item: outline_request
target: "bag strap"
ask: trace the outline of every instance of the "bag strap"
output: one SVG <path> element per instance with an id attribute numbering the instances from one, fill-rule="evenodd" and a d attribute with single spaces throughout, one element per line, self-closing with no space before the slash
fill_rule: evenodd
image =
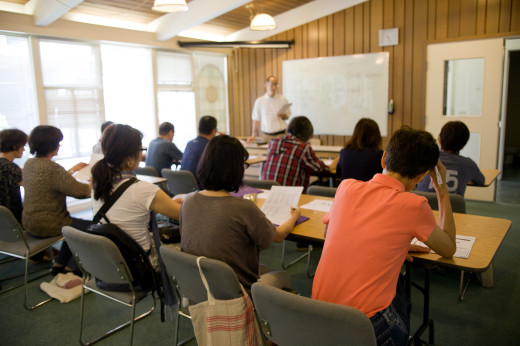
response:
<path id="1" fill-rule="evenodd" d="M 98 224 L 102 217 L 107 223 L 111 223 L 106 216 L 107 212 L 125 191 L 131 185 L 138 181 L 134 176 L 127 181 L 120 185 L 112 194 L 99 210 L 96 214 L 93 219 L 93 224 Z"/>
<path id="2" fill-rule="evenodd" d="M 200 256 L 198 257 L 197 258 L 197 264 L 199 271 L 201 279 L 206 289 L 208 298 L 208 303 L 211 305 L 215 305 L 215 300 L 209 288 L 209 286 L 206 279 L 201 267 L 200 261 L 205 258 L 207 257 L 203 256 Z"/>

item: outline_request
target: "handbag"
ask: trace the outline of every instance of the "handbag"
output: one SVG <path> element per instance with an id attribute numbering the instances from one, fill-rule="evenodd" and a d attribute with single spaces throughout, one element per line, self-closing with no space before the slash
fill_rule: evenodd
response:
<path id="1" fill-rule="evenodd" d="M 210 290 L 206 279 L 201 269 L 200 260 L 205 257 L 202 256 L 197 258 L 197 263 L 202 281 L 207 291 L 208 300 L 188 307 L 189 309 L 197 342 L 200 345 L 211 345 L 215 346 L 226 345 L 247 346 L 262 345 L 262 337 L 255 316 L 254 307 L 249 296 L 242 287 L 243 296 L 238 298 L 227 300 L 218 300 L 214 298 Z"/>

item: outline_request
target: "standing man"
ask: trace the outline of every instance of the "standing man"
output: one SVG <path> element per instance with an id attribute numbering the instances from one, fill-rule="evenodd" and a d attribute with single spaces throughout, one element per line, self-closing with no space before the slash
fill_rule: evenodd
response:
<path id="1" fill-rule="evenodd" d="M 267 142 L 273 137 L 280 137 L 285 135 L 287 126 L 286 121 L 290 115 L 289 103 L 286 98 L 277 92 L 278 82 L 276 76 L 269 76 L 265 82 L 266 93 L 262 96 L 256 99 L 252 112 L 253 128 L 251 136 L 247 139 L 246 144 L 254 141 L 255 137 L 260 129 L 263 138 Z"/>
<path id="2" fill-rule="evenodd" d="M 178 163 L 183 157 L 182 153 L 172 141 L 174 136 L 174 126 L 169 122 L 163 122 L 159 127 L 159 137 L 151 141 L 148 148 L 148 153 L 146 157 L 146 166 L 151 166 L 155 168 L 160 176 L 162 176 L 161 170 L 164 168 L 171 168 L 172 163 Z"/>
<path id="3" fill-rule="evenodd" d="M 198 128 L 198 136 L 194 139 L 188 142 L 183 155 L 183 159 L 181 165 L 181 170 L 186 170 L 191 171 L 197 180 L 197 167 L 201 156 L 208 143 L 217 133 L 217 119 L 209 115 L 207 115 L 200 118 Z"/>

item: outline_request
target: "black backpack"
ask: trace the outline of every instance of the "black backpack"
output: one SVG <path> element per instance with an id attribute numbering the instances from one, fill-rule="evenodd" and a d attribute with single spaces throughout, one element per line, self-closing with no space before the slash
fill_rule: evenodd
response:
<path id="1" fill-rule="evenodd" d="M 116 244 L 127 264 L 133 279 L 133 285 L 136 290 L 147 290 L 151 288 L 158 293 L 159 297 L 162 297 L 161 282 L 159 275 L 153 268 L 150 262 L 148 255 L 138 243 L 118 226 L 110 223 L 105 214 L 129 186 L 139 180 L 132 178 L 124 183 L 116 190 L 99 210 L 93 218 L 93 224 L 89 226 L 87 231 L 90 233 L 107 237 Z M 129 284 L 122 284 L 108 283 L 96 278 L 96 284 L 99 288 L 114 291 L 131 291 Z M 107 223 L 103 224 L 99 223 L 102 217 Z"/>

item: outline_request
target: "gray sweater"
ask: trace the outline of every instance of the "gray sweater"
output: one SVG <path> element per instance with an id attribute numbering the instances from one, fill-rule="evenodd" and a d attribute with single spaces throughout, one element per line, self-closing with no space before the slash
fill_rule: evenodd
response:
<path id="1" fill-rule="evenodd" d="M 37 236 L 44 237 L 59 235 L 63 226 L 71 224 L 72 220 L 66 208 L 66 196 L 70 196 L 78 198 L 86 198 L 90 197 L 90 188 L 88 184 L 80 183 L 74 178 L 62 167 L 58 164 L 50 160 L 43 158 L 32 158 L 27 160 L 22 171 L 25 194 L 22 218 L 23 227 L 32 234 Z"/>

